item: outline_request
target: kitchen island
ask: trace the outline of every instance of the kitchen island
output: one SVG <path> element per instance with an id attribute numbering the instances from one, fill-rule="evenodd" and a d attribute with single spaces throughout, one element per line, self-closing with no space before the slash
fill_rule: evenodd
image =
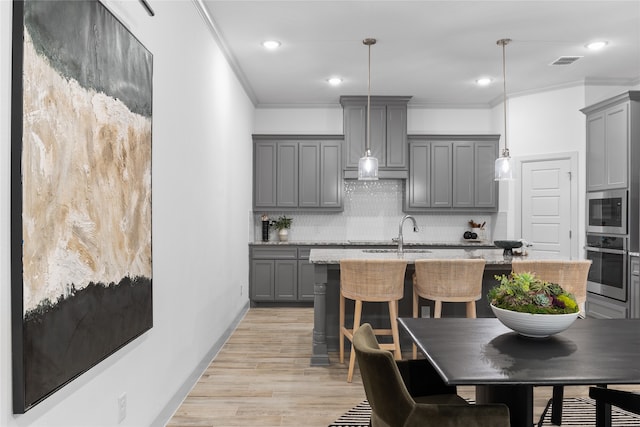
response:
<path id="1" fill-rule="evenodd" d="M 412 277 L 414 269 L 413 265 L 417 259 L 484 259 L 486 263 L 483 281 L 483 297 L 477 304 L 477 317 L 494 317 L 485 298 L 488 291 L 496 282 L 494 275 L 510 274 L 512 257 L 503 256 L 503 249 L 473 248 L 459 249 L 418 249 L 406 248 L 403 254 L 399 255 L 395 249 L 310 249 L 309 262 L 314 265 L 315 282 L 314 287 L 314 323 L 311 366 L 324 366 L 329 365 L 328 351 L 338 351 L 339 322 L 338 317 L 339 299 L 340 259 L 405 259 L 408 263 L 405 279 L 405 289 L 403 299 L 399 301 L 399 316 L 412 317 Z M 363 322 L 375 323 L 388 318 L 384 305 L 372 303 L 363 305 Z M 446 303 L 443 306 L 443 317 L 464 317 L 464 304 Z M 428 307 L 431 311 L 433 302 L 421 301 L 421 307 Z M 347 304 L 347 313 L 353 312 L 352 304 Z M 530 255 L 527 259 L 539 259 L 542 257 Z"/>

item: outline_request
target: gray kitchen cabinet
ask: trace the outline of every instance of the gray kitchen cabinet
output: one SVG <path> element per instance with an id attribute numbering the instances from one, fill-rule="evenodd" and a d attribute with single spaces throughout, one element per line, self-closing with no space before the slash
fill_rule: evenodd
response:
<path id="1" fill-rule="evenodd" d="M 336 211 L 342 209 L 342 136 L 330 135 L 254 135 L 254 210 L 264 211 L 299 210 L 327 210 Z"/>
<path id="2" fill-rule="evenodd" d="M 498 135 L 411 135 L 409 139 L 409 176 L 405 186 L 405 195 L 404 212 L 444 211 L 481 211 L 490 212 L 498 210 L 497 184 L 494 180 L 493 170 L 498 151 Z"/>
<path id="3" fill-rule="evenodd" d="M 390 177 L 404 178 L 408 167 L 407 140 L 407 103 L 411 97 L 389 96 L 371 96 L 371 112 L 370 147 L 372 155 L 378 159 L 380 172 L 391 171 Z M 364 154 L 366 142 L 367 122 L 367 96 L 342 96 L 339 101 L 343 107 L 345 144 L 344 149 L 344 162 L 345 176 L 352 178 L 357 176 L 358 161 Z"/>
<path id="4" fill-rule="evenodd" d="M 588 292 L 585 307 L 586 316 L 603 319 L 621 318 L 622 319 L 627 318 L 628 313 L 627 304 L 623 302 L 608 298 Z"/>
<path id="5" fill-rule="evenodd" d="M 309 263 L 309 258 L 310 248 L 298 248 L 298 301 L 308 301 L 313 302 L 314 298 L 315 272 L 314 264 Z"/>
<path id="6" fill-rule="evenodd" d="M 640 91 L 630 91 L 580 110 L 586 115 L 586 181 L 587 191 L 599 191 L 609 189 L 628 188 L 631 181 L 638 180 L 631 167 L 633 159 L 637 157 L 638 143 L 640 139 Z"/>
<path id="7" fill-rule="evenodd" d="M 295 301 L 297 297 L 298 272 L 297 249 L 294 247 L 267 247 L 263 248 L 252 248 L 251 252 L 250 297 L 252 301 L 266 302 L 287 301 Z"/>
<path id="8" fill-rule="evenodd" d="M 640 258 L 637 256 L 630 256 L 629 259 L 630 272 L 629 279 L 629 317 L 635 319 L 640 318 Z"/>

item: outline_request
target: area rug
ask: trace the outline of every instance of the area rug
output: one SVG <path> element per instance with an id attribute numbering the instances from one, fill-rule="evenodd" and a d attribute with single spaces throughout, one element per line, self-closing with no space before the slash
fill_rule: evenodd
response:
<path id="1" fill-rule="evenodd" d="M 563 404 L 563 411 L 562 426 L 575 426 L 586 427 L 595 426 L 595 401 L 589 398 L 565 398 Z M 365 400 L 350 410 L 328 426 L 331 427 L 369 427 L 370 411 L 369 403 Z M 636 415 L 614 407 L 612 409 L 612 426 L 627 427 L 640 426 L 640 417 Z M 537 427 L 548 426 L 554 426 L 551 422 L 551 404 L 549 404 L 545 410 L 543 419 Z"/>

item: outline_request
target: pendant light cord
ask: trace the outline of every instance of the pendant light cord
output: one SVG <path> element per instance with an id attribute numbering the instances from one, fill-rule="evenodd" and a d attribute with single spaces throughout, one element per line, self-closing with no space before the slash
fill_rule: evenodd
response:
<path id="1" fill-rule="evenodd" d="M 371 45 L 376 44 L 377 40 L 373 38 L 368 38 L 363 40 L 363 44 L 368 45 L 368 79 L 367 112 L 367 132 L 365 144 L 365 155 L 370 157 L 370 132 L 371 124 L 370 126 L 371 104 Z"/>
<path id="2" fill-rule="evenodd" d="M 509 153 L 507 137 L 507 102 L 506 79 L 506 46 L 512 39 L 501 39 L 496 43 L 502 46 L 502 55 L 503 77 L 503 99 L 504 121 L 504 151 L 503 156 L 509 157 Z"/>

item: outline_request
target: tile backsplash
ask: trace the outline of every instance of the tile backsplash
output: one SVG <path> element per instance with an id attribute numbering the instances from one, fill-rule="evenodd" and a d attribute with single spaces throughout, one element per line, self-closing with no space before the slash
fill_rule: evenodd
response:
<path id="1" fill-rule="evenodd" d="M 370 241 L 390 240 L 398 235 L 399 222 L 405 214 L 402 210 L 404 186 L 402 180 L 365 181 L 349 180 L 344 181 L 344 211 L 335 213 L 308 213 L 303 211 L 269 212 L 269 219 L 275 219 L 282 214 L 294 218 L 289 233 L 289 241 L 324 242 L 353 240 Z M 464 232 L 469 229 L 468 221 L 472 219 L 480 223 L 486 221 L 486 235 L 488 240 L 492 239 L 493 225 L 497 218 L 497 214 L 447 213 L 429 213 L 427 214 L 411 214 L 416 218 L 419 228 L 419 232 L 414 232 L 409 221 L 405 222 L 403 229 L 405 242 L 456 242 L 461 240 Z M 261 212 L 253 212 L 254 241 L 261 241 Z M 276 230 L 271 230 L 270 241 L 277 240 Z"/>

